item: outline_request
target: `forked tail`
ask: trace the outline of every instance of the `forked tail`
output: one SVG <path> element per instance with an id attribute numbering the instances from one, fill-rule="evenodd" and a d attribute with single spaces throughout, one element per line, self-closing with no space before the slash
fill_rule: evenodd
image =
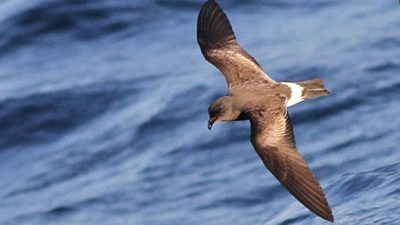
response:
<path id="1" fill-rule="evenodd" d="M 313 80 L 308 80 L 300 82 L 296 82 L 296 83 L 305 89 L 303 89 L 302 98 L 306 99 L 319 97 L 322 96 L 326 96 L 330 94 L 330 92 L 326 89 L 322 80 L 320 79 L 311 79 Z"/>

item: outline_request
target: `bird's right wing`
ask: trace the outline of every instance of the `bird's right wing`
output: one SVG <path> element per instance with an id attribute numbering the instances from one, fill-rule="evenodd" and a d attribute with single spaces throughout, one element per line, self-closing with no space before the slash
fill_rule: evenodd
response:
<path id="1" fill-rule="evenodd" d="M 250 114 L 250 118 L 252 130 L 252 143 L 256 151 L 262 160 L 264 164 L 289 192 L 306 207 L 319 216 L 333 223 L 334 219 L 330 207 L 327 201 L 323 190 L 320 186 L 316 178 L 306 162 L 296 149 L 293 131 L 286 107 L 282 106 L 274 109 L 257 110 Z"/>
<path id="2" fill-rule="evenodd" d="M 256 60 L 243 49 L 240 46 L 237 41 L 228 18 L 218 4 L 213 0 L 208 0 L 201 9 L 198 17 L 197 32 L 197 37 L 198 43 L 205 58 L 219 69 L 224 75 L 229 87 L 251 80 L 264 81 L 275 83 L 272 79 L 267 76 Z"/>

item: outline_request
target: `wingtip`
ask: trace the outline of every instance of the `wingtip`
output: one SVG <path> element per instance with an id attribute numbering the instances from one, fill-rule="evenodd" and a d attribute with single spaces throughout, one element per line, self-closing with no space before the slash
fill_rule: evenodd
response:
<path id="1" fill-rule="evenodd" d="M 311 210 L 312 211 L 317 215 L 326 220 L 332 223 L 334 223 L 335 219 L 331 208 L 329 203 L 328 202 L 324 192 L 321 193 L 323 193 L 324 203 L 325 206 L 323 210 L 319 212 Z M 322 188 L 321 189 L 322 191 Z"/>
<path id="2" fill-rule="evenodd" d="M 327 212 L 323 214 L 317 214 L 317 215 L 326 220 L 332 223 L 334 223 L 335 219 L 332 212 L 331 208 L 328 206 L 327 210 L 326 208 Z"/>
<path id="3" fill-rule="evenodd" d="M 332 223 L 334 223 L 335 219 L 333 215 L 332 211 L 329 205 L 329 204 L 324 207 L 320 208 L 319 210 L 315 210 L 315 208 L 310 208 L 309 206 L 302 204 L 317 216 Z M 326 202 L 326 199 L 325 200 Z"/>
<path id="4" fill-rule="evenodd" d="M 331 214 L 330 216 L 326 218 L 326 220 L 332 223 L 336 222 L 335 221 L 335 219 L 333 215 Z"/>
<path id="5" fill-rule="evenodd" d="M 223 10 L 218 3 L 214 0 L 207 0 L 203 5 L 200 10 L 198 17 L 197 24 L 197 40 L 201 48 L 217 48 L 223 45 L 233 44 L 231 42 L 236 40 L 232 27 L 227 16 Z"/>
<path id="6" fill-rule="evenodd" d="M 208 5 L 218 5 L 218 3 L 214 0 L 206 0 L 208 1 L 204 2 L 203 7 L 202 5 L 203 8 Z"/>

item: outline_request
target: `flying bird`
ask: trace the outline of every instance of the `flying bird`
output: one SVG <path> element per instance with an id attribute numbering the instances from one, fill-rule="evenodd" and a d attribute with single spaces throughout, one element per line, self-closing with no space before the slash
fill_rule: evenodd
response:
<path id="1" fill-rule="evenodd" d="M 204 58 L 219 69 L 225 77 L 228 88 L 228 94 L 214 101 L 208 109 L 209 115 L 208 127 L 210 130 L 215 122 L 224 121 L 250 120 L 251 128 L 251 143 L 266 167 L 292 195 L 306 207 L 317 215 L 333 223 L 334 218 L 324 192 L 315 176 L 306 162 L 297 150 L 293 130 L 287 108 L 306 99 L 329 95 L 321 79 L 316 79 L 299 82 L 279 82 L 272 79 L 265 73 L 257 61 L 239 45 L 227 16 L 215 0 L 208 0 L 202 7 L 198 16 L 197 31 L 197 40 Z"/>

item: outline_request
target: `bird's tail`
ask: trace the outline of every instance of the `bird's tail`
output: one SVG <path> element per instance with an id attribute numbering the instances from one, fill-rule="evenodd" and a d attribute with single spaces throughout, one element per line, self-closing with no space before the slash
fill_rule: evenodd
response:
<path id="1" fill-rule="evenodd" d="M 314 98 L 318 97 L 325 96 L 329 95 L 330 93 L 325 87 L 323 81 L 320 79 L 311 79 L 313 80 L 308 80 L 300 82 L 296 82 L 296 84 L 297 84 L 304 88 L 304 90 L 302 94 L 302 97 L 305 99 Z"/>

